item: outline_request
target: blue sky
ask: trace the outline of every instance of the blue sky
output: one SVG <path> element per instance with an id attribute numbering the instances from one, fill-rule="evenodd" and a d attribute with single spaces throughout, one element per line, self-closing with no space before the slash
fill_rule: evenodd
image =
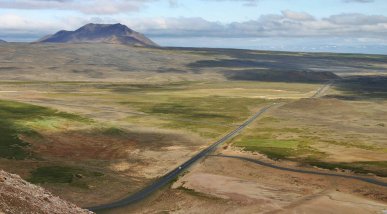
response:
<path id="1" fill-rule="evenodd" d="M 172 46 L 220 47 L 256 49 L 302 51 L 323 51 L 346 52 L 380 53 L 387 54 L 387 0 L 81 0 L 0 0 L 0 38 L 9 41 L 33 41 L 45 35 L 54 33 L 62 29 L 74 30 L 89 22 L 100 23 L 121 23 L 145 34 L 161 45 Z"/>
<path id="2" fill-rule="evenodd" d="M 339 0 L 262 0 L 251 6 L 246 6 L 242 1 L 211 1 L 185 0 L 178 2 L 179 6 L 172 9 L 169 8 L 168 2 L 159 2 L 144 10 L 142 16 L 150 17 L 155 16 L 170 16 L 177 17 L 181 16 L 194 17 L 201 17 L 207 20 L 212 21 L 230 22 L 237 21 L 245 21 L 258 18 L 261 15 L 279 13 L 284 10 L 307 12 L 319 18 L 335 14 L 346 13 L 380 14 L 387 14 L 387 1 L 375 1 L 371 3 L 351 3 Z"/>

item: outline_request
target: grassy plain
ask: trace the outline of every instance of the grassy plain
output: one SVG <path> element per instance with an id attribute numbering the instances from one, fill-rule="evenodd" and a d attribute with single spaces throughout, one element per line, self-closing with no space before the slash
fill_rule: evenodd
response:
<path id="1" fill-rule="evenodd" d="M 365 77 L 365 82 L 361 82 L 358 78 L 339 81 L 324 97 L 316 99 L 302 99 L 290 102 L 261 120 L 253 127 L 235 141 L 234 145 L 239 146 L 251 151 L 257 151 L 265 154 L 272 158 L 290 159 L 301 163 L 314 165 L 322 168 L 333 169 L 337 168 L 349 170 L 360 173 L 372 173 L 383 177 L 387 176 L 387 137 L 385 125 L 387 118 L 387 103 L 385 99 L 386 88 L 384 84 L 372 84 L 372 88 L 366 85 L 371 77 Z M 374 80 L 382 83 L 383 78 L 378 78 Z M 285 146 L 292 142 L 292 146 Z"/>
<path id="2" fill-rule="evenodd" d="M 42 185 L 70 200 L 76 199 L 81 206 L 116 199 L 139 188 L 185 160 L 205 146 L 234 128 L 263 106 L 276 101 L 288 101 L 310 96 L 322 85 L 318 84 L 258 82 L 246 82 L 242 81 L 228 82 L 223 81 L 211 82 L 185 82 L 164 84 L 166 83 L 143 84 L 100 82 L 0 82 L 0 97 L 15 106 L 25 106 L 15 118 L 10 115 L 8 123 L 17 124 L 36 134 L 32 136 L 23 131 L 15 131 L 13 140 L 25 143 L 26 148 L 19 150 L 33 155 L 23 157 L 17 170 L 13 169 L 14 157 L 9 157 L 7 161 L 0 161 L 2 168 L 21 174 L 31 181 Z M 7 111 L 6 105 L 1 105 L 2 111 Z M 125 189 L 126 191 L 112 191 L 115 189 Z M 110 183 L 108 191 L 105 183 Z"/>
<path id="3" fill-rule="evenodd" d="M 66 45 L 10 44 L 0 46 L 0 90 L 0 168 L 16 173 L 33 182 L 38 183 L 64 198 L 83 206 L 105 203 L 122 197 L 137 190 L 177 166 L 197 152 L 240 124 L 256 111 L 271 103 L 280 102 L 285 104 L 272 111 L 233 141 L 233 145 L 252 151 L 257 151 L 275 159 L 289 159 L 326 168 L 347 168 L 359 172 L 370 172 L 385 176 L 386 148 L 385 86 L 369 74 L 384 76 L 386 56 L 373 55 L 321 54 L 212 49 L 158 49 L 136 48 L 117 45 L 100 45 L 72 44 Z M 348 79 L 337 84 L 325 97 L 309 99 L 328 79 L 351 75 L 357 70 L 371 80 Z M 376 88 L 369 81 L 378 83 Z"/>
<path id="4" fill-rule="evenodd" d="M 22 134 L 34 137 L 39 137 L 38 133 L 32 128 L 37 126 L 44 127 L 49 127 L 51 128 L 60 126 L 62 123 L 71 122 L 80 123 L 87 122 L 88 120 L 77 115 L 57 111 L 53 109 L 17 102 L 0 100 L 0 115 L 1 119 L 0 124 L 0 157 L 4 158 L 19 159 L 25 159 L 34 155 L 28 150 L 29 144 L 18 137 Z"/>
<path id="5" fill-rule="evenodd" d="M 189 82 L 165 84 L 144 84 L 100 83 L 80 83 L 74 82 L 60 83 L 24 83 L 20 84 L 8 83 L 1 84 L 5 92 L 1 94 L 10 99 L 16 99 L 33 103 L 46 105 L 65 110 L 75 111 L 95 119 L 108 120 L 115 119 L 113 124 L 118 123 L 127 124 L 140 124 L 144 126 L 187 130 L 205 137 L 215 138 L 223 134 L 229 129 L 246 119 L 250 114 L 266 104 L 281 99 L 296 99 L 311 96 L 321 84 L 286 83 L 257 82 L 226 82 Z M 94 110 L 85 112 L 85 106 Z"/>

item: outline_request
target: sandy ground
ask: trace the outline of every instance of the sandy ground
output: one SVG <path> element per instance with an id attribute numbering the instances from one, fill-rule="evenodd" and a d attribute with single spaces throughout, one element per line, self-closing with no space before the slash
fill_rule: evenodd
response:
<path id="1" fill-rule="evenodd" d="M 109 211 L 105 213 L 229 213 L 363 213 L 377 213 L 384 214 L 387 210 L 387 188 L 349 179 L 337 178 L 325 176 L 304 174 L 292 172 L 287 172 L 258 165 L 240 160 L 210 156 L 194 166 L 174 184 L 143 202 L 137 205 Z M 258 154 L 253 154 L 232 149 L 220 150 L 224 154 L 245 156 L 270 162 L 289 167 L 297 167 L 297 163 L 287 162 L 274 162 Z"/>
<path id="2" fill-rule="evenodd" d="M 318 144 L 312 145 L 312 147 L 317 149 L 322 152 L 324 152 L 330 155 L 324 159 L 326 160 L 324 161 L 331 162 L 346 162 L 367 161 L 385 161 L 387 155 L 385 151 L 378 151 L 372 150 L 372 151 L 364 149 L 358 148 L 352 148 L 344 146 L 328 144 L 322 144 L 324 143 Z"/>
<path id="3" fill-rule="evenodd" d="M 287 207 L 282 208 L 281 211 L 274 211 L 270 213 L 287 214 L 312 213 L 316 214 L 337 213 L 347 213 L 358 214 L 375 213 L 379 213 L 383 214 L 387 212 L 387 205 L 384 203 L 373 201 L 359 197 L 348 194 L 342 193 L 335 191 L 331 191 L 308 198 L 303 201 L 297 202 Z"/>
<path id="4" fill-rule="evenodd" d="M 210 195 L 219 198 L 231 200 L 243 204 L 253 204 L 262 203 L 274 208 L 278 207 L 293 198 L 297 198 L 302 197 L 300 193 L 290 191 L 285 187 L 281 185 L 276 187 L 261 184 L 253 180 L 243 179 L 236 177 L 219 175 L 215 174 L 198 172 L 187 175 L 185 178 L 176 183 L 172 188 L 183 188 Z"/>

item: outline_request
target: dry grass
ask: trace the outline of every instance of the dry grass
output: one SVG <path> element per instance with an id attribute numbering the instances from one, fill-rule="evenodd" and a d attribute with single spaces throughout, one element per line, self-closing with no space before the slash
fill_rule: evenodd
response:
<path id="1" fill-rule="evenodd" d="M 249 150 L 262 152 L 273 158 L 291 159 L 329 169 L 340 168 L 348 169 L 362 173 L 373 173 L 382 176 L 387 176 L 387 133 L 384 125 L 387 120 L 387 114 L 386 110 L 387 102 L 380 100 L 365 99 L 354 101 L 344 99 L 328 98 L 322 98 L 318 99 L 303 99 L 289 103 L 278 109 L 262 120 L 258 122 L 245 133 L 236 140 L 234 145 L 244 147 Z M 287 142 L 295 142 L 294 147 L 284 147 Z M 336 94 L 341 92 L 333 90 L 331 93 Z"/>
<path id="2" fill-rule="evenodd" d="M 342 75 L 355 70 L 371 73 L 380 73 L 384 66 L 385 56 L 345 55 L 267 52 L 234 50 L 156 49 L 138 48 L 116 45 L 100 45 L 8 44 L 0 47 L 0 72 L 0 99 L 17 101 L 37 105 L 42 107 L 27 106 L 42 110 L 45 115 L 20 118 L 9 117 L 7 123 L 0 124 L 7 133 L 10 123 L 23 129 L 13 129 L 12 136 L 6 139 L 25 143 L 34 156 L 22 154 L 22 160 L 15 160 L 10 157 L 0 160 L 0 167 L 26 178 L 33 178 L 33 173 L 53 169 L 68 169 L 64 175 L 67 179 L 75 174 L 86 174 L 81 178 L 65 183 L 47 182 L 42 184 L 62 197 L 82 205 L 92 205 L 117 199 L 138 189 L 182 162 L 207 145 L 234 128 L 259 109 L 267 104 L 280 101 L 288 104 L 272 113 L 236 140 L 239 146 L 249 145 L 251 150 L 255 150 L 281 158 L 292 158 L 311 161 L 320 158 L 327 163 L 355 163 L 363 169 L 378 172 L 385 166 L 385 104 L 384 97 L 373 97 L 377 100 L 364 100 L 369 91 L 358 100 L 342 99 L 354 90 L 350 82 L 346 85 L 347 92 L 343 93 L 343 88 L 336 88 L 335 97 L 307 100 L 321 85 L 321 81 L 310 85 L 304 77 L 315 71 L 323 71 L 312 77 L 326 76 L 324 71 L 336 71 Z M 226 77 L 231 72 L 249 72 L 264 69 L 264 76 L 271 82 L 249 81 L 232 81 Z M 88 121 L 81 121 L 57 115 L 56 109 L 70 114 Z M 270 81 L 271 71 L 279 82 Z M 300 82 L 288 83 L 288 75 L 292 75 L 291 80 Z M 28 135 L 25 129 L 31 130 L 36 135 Z M 94 172 L 104 174 L 98 177 L 91 176 Z M 0 112 L 5 109 L 0 106 Z"/>
<path id="3" fill-rule="evenodd" d="M 320 85 L 290 83 L 286 84 L 255 82 L 185 82 L 169 84 L 143 84 L 90 82 L 86 83 L 74 82 L 17 82 L 0 84 L 0 97 L 52 108 L 89 118 L 87 123 L 49 117 L 39 117 L 33 120 L 23 120 L 22 124 L 39 135 L 31 136 L 20 133 L 19 138 L 30 145 L 30 149 L 37 158 L 31 166 L 28 159 L 21 162 L 17 170 L 13 167 L 16 161 L 0 161 L 3 168 L 33 180 L 30 174 L 39 169 L 52 169 L 52 167 L 69 167 L 69 169 L 84 169 L 104 175 L 100 177 L 86 176 L 68 183 L 47 182 L 42 185 L 66 198 L 76 202 L 81 205 L 88 205 L 105 202 L 121 197 L 129 192 L 132 192 L 181 163 L 196 152 L 239 124 L 264 105 L 271 102 L 271 99 L 256 98 L 257 94 L 265 94 L 273 99 L 289 100 L 313 94 Z M 104 185 L 109 182 L 110 189 L 106 190 Z M 114 189 L 125 189 L 125 191 L 117 191 L 113 193 Z M 73 176 L 81 173 L 69 173 Z"/>

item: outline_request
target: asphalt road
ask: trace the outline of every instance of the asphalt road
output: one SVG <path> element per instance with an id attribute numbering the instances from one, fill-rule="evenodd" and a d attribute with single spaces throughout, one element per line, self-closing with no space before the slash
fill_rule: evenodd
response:
<path id="1" fill-rule="evenodd" d="M 255 120 L 261 115 L 271 108 L 279 104 L 274 103 L 270 105 L 263 108 L 238 127 L 225 136 L 197 154 L 190 159 L 168 173 L 161 177 L 153 183 L 139 191 L 129 196 L 118 201 L 103 205 L 92 207 L 86 208 L 95 212 L 105 210 L 122 207 L 139 201 L 145 198 L 161 188 L 172 181 L 177 178 L 179 174 L 180 174 L 187 169 L 196 162 L 202 158 L 206 156 L 212 152 L 220 145 L 231 139 L 241 132 L 244 128 L 250 124 Z"/>
<path id="2" fill-rule="evenodd" d="M 295 172 L 299 173 L 310 174 L 326 176 L 339 177 L 349 179 L 353 179 L 373 184 L 380 186 L 387 187 L 387 183 L 385 182 L 370 178 L 357 176 L 338 174 L 326 172 L 321 172 L 309 170 L 290 168 L 279 166 L 265 162 L 258 160 L 245 157 L 238 156 L 220 155 L 210 155 L 213 157 L 218 157 L 229 158 L 238 159 L 246 161 L 253 162 L 253 163 L 268 167 L 285 171 Z"/>
<path id="3" fill-rule="evenodd" d="M 238 134 L 250 124 L 269 109 L 279 104 L 274 103 L 270 105 L 263 108 L 251 117 L 241 125 L 210 146 L 203 150 L 181 165 L 168 173 L 161 177 L 153 183 L 139 191 L 129 196 L 118 201 L 103 205 L 92 207 L 86 208 L 95 212 L 105 210 L 122 207 L 140 201 L 153 193 L 172 181 L 177 178 L 179 174 L 180 174 L 187 169 L 196 162 L 202 158 L 208 155 L 216 149 L 220 145 L 233 138 Z M 321 96 L 324 92 L 328 90 L 333 83 L 332 80 L 318 90 L 312 97 L 317 97 Z"/>

